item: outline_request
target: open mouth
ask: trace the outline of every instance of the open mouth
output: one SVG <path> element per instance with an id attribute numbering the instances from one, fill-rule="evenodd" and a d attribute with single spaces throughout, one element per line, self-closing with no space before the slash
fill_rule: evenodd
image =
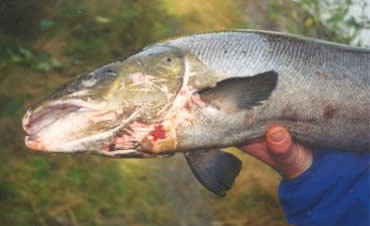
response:
<path id="1" fill-rule="evenodd" d="M 162 138 L 163 134 L 157 131 L 155 125 L 151 126 L 137 122 L 138 117 L 140 117 L 142 109 L 140 108 L 129 114 L 128 117 L 123 113 L 108 105 L 103 103 L 93 103 L 74 100 L 72 101 L 60 101 L 41 106 L 35 109 L 28 110 L 23 118 L 23 128 L 28 134 L 25 138 L 25 145 L 30 149 L 35 151 L 61 153 L 59 152 L 72 153 L 89 152 L 108 157 L 119 158 L 163 158 L 173 156 L 172 152 L 164 152 L 156 153 L 142 149 L 142 150 L 131 141 L 142 143 L 145 137 L 151 137 L 152 141 Z M 116 139 L 121 139 L 121 143 L 110 143 Z M 128 130 L 126 135 L 121 134 L 121 132 Z M 117 133 L 124 137 L 117 138 Z M 132 130 L 133 126 L 137 130 Z"/>
<path id="2" fill-rule="evenodd" d="M 22 122 L 24 130 L 29 134 L 28 140 L 34 137 L 43 129 L 47 127 L 54 122 L 67 114 L 83 109 L 82 106 L 70 103 L 59 103 L 61 104 L 56 104 L 48 106 L 42 109 L 34 111 L 28 110 L 24 117 Z"/>

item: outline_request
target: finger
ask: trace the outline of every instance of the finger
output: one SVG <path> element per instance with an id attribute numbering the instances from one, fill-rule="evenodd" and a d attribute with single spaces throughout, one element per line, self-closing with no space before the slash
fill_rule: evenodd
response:
<path id="1" fill-rule="evenodd" d="M 244 151 L 258 159 L 262 161 L 266 164 L 271 166 L 274 167 L 274 161 L 269 152 L 267 146 L 266 142 L 264 140 L 260 140 L 249 144 L 241 146 L 240 148 Z"/>
<path id="2" fill-rule="evenodd" d="M 276 161 L 276 169 L 287 179 L 294 179 L 302 173 L 307 169 L 308 169 L 312 162 L 312 153 L 310 150 L 299 144 L 293 144 L 292 139 L 289 133 L 285 128 L 281 127 L 274 127 L 269 130 L 266 135 L 267 145 L 271 153 L 272 158 Z"/>
<path id="3" fill-rule="evenodd" d="M 286 178 L 289 179 L 293 179 L 295 178 L 307 170 L 312 164 L 313 159 L 312 152 L 310 149 L 300 144 L 294 144 L 293 149 L 295 150 L 294 153 L 296 153 L 292 156 L 290 164 L 291 166 L 288 173 L 286 174 Z"/>
<path id="4" fill-rule="evenodd" d="M 266 136 L 267 146 L 270 151 L 273 158 L 277 160 L 282 163 L 283 163 L 289 159 L 292 154 L 293 151 L 292 146 L 292 139 L 287 129 L 283 128 L 285 127 L 276 126 L 271 128 L 267 131 Z"/>

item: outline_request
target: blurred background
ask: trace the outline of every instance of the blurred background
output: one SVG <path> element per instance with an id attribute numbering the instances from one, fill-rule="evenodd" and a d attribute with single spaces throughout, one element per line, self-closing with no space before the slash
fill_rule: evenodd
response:
<path id="1" fill-rule="evenodd" d="M 109 225 L 149 226 L 154 225 L 206 226 L 247 225 L 259 226 L 266 225 L 274 226 L 287 225 L 276 194 L 280 176 L 266 166 L 236 150 L 230 150 L 244 161 L 243 169 L 232 189 L 225 198 L 218 198 L 200 186 L 181 156 L 168 159 L 140 160 L 117 160 L 81 155 L 49 155 L 28 151 L 24 145 L 24 133 L 21 127 L 21 118 L 29 106 L 67 80 L 81 73 L 95 68 L 153 42 L 170 37 L 197 32 L 238 28 L 262 29 L 289 32 L 352 45 L 370 46 L 370 2 L 366 0 L 221 0 L 81 0 L 77 1 L 57 0 L 26 1 L 22 0 L 0 0 L 0 7 L 0 208 L 0 225 L 54 225 L 58 226 Z"/>

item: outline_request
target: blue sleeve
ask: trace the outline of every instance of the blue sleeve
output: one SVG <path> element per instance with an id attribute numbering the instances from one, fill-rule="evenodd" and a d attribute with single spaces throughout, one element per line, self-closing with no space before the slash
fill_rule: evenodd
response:
<path id="1" fill-rule="evenodd" d="M 370 162 L 369 153 L 336 152 L 324 151 L 314 151 L 313 154 L 314 159 L 311 167 L 297 178 L 291 181 L 283 180 L 280 185 L 279 190 L 280 201 L 289 223 L 299 226 L 370 226 L 370 209 L 369 204 L 370 200 L 369 169 Z"/>

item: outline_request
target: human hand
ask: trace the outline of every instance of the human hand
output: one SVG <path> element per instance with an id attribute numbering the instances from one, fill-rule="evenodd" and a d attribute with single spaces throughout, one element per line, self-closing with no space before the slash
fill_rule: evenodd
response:
<path id="1" fill-rule="evenodd" d="M 293 143 L 292 139 L 287 129 L 283 127 L 279 126 L 275 126 L 270 128 L 267 132 L 264 140 L 259 140 L 247 145 L 239 147 L 244 151 L 250 154 L 273 168 L 281 174 L 285 179 L 290 180 L 294 179 L 304 172 L 311 166 L 313 157 L 312 156 L 312 151 L 308 148 L 300 144 Z"/>

